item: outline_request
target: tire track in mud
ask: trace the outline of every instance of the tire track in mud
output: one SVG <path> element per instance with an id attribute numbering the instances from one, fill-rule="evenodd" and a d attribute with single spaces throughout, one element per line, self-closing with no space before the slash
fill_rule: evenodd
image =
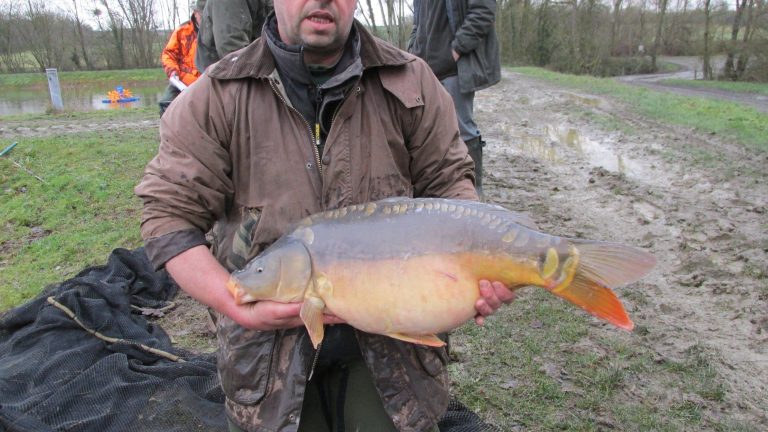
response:
<path id="1" fill-rule="evenodd" d="M 127 120 L 97 121 L 89 120 L 85 121 L 75 120 L 35 120 L 29 123 L 18 121 L 10 121 L 0 122 L 0 138 L 33 137 L 41 137 L 72 133 L 94 132 L 101 131 L 108 131 L 120 129 L 150 129 L 159 127 L 159 119 L 154 119 L 150 120 Z"/>
<path id="2" fill-rule="evenodd" d="M 486 199 L 529 214 L 544 230 L 560 235 L 619 241 L 640 246 L 654 253 L 660 263 L 646 279 L 618 291 L 639 327 L 647 329 L 642 336 L 634 334 L 629 337 L 657 352 L 661 359 L 682 360 L 693 346 L 703 346 L 715 354 L 720 375 L 727 380 L 730 402 L 736 412 L 759 422 L 768 421 L 765 402 L 768 398 L 768 219 L 766 212 L 768 193 L 763 172 L 766 161 L 733 144 L 719 138 L 637 117 L 616 102 L 555 88 L 536 80 L 505 71 L 502 83 L 476 96 L 476 116 L 488 144 L 485 151 Z M 618 122 L 628 132 L 600 127 Z M 717 155 L 715 160 L 700 160 L 702 151 Z"/>

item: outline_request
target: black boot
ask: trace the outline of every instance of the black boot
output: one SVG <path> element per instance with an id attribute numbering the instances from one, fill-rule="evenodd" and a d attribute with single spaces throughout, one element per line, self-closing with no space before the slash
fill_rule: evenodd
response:
<path id="1" fill-rule="evenodd" d="M 475 164 L 475 174 L 476 180 L 475 184 L 476 190 L 481 200 L 483 199 L 483 193 L 482 182 L 483 172 L 482 149 L 485 143 L 480 136 L 464 142 L 467 146 L 469 155 L 473 160 Z"/>

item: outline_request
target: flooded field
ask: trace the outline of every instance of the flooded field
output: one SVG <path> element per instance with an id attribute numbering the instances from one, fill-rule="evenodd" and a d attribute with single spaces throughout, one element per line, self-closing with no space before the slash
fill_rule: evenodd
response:
<path id="1" fill-rule="evenodd" d="M 144 83 L 123 87 L 130 90 L 133 96 L 139 97 L 137 101 L 117 103 L 109 103 L 107 93 L 122 84 L 118 83 L 113 86 L 67 86 L 62 82 L 62 97 L 65 110 L 78 111 L 85 111 L 119 109 L 127 109 L 135 107 L 157 106 L 157 102 L 165 90 L 166 86 L 165 82 L 153 82 L 151 83 Z M 51 106 L 51 98 L 47 87 L 30 89 L 0 89 L 0 116 L 22 114 L 28 114 L 45 113 Z"/>

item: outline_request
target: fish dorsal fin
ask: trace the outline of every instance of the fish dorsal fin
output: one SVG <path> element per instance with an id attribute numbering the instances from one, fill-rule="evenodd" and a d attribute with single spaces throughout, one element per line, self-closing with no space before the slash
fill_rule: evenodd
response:
<path id="1" fill-rule="evenodd" d="M 614 243 L 602 242 L 586 242 L 582 243 L 575 241 L 580 256 L 579 273 L 587 278 L 598 282 L 605 286 L 614 288 L 637 281 L 651 270 L 656 263 L 655 257 L 649 253 L 634 247 Z"/>
<path id="2" fill-rule="evenodd" d="M 427 335 L 412 335 L 397 333 L 390 333 L 386 336 L 412 343 L 420 344 L 435 347 L 441 347 L 447 344 L 437 336 L 433 334 Z"/>

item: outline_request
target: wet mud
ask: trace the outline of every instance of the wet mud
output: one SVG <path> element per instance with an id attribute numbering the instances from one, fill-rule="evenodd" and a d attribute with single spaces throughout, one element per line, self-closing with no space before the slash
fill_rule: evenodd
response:
<path id="1" fill-rule="evenodd" d="M 476 117 L 488 144 L 485 148 L 486 199 L 514 210 L 526 212 L 545 231 L 560 235 L 624 242 L 644 248 L 655 255 L 659 264 L 647 278 L 618 291 L 643 335 L 632 335 L 633 343 L 642 343 L 663 359 L 680 359 L 689 354 L 692 347 L 705 347 L 716 360 L 718 372 L 727 382 L 727 406 L 734 407 L 730 415 L 741 416 L 750 424 L 766 424 L 768 417 L 768 223 L 765 167 L 768 157 L 754 154 L 719 137 L 638 118 L 622 106 L 598 97 L 561 90 L 522 75 L 506 72 L 500 84 L 476 95 Z"/>

